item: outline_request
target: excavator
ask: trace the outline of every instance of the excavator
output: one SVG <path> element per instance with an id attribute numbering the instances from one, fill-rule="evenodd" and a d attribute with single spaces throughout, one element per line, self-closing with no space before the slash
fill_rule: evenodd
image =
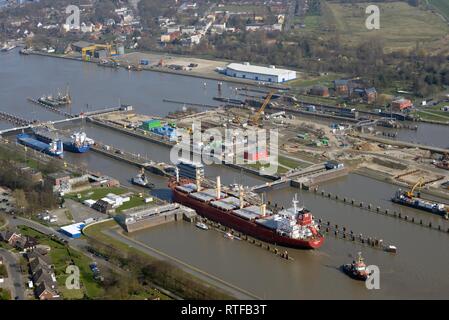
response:
<path id="1" fill-rule="evenodd" d="M 250 125 L 261 126 L 260 124 L 260 120 L 261 116 L 266 108 L 270 102 L 272 97 L 276 92 L 276 90 L 271 90 L 265 99 L 261 107 L 252 118 L 249 119 L 248 122 Z"/>
<path id="2" fill-rule="evenodd" d="M 414 193 L 417 188 L 421 188 L 425 179 L 424 177 L 420 177 L 411 190 L 406 193 L 407 197 L 412 198 L 415 196 L 415 193 Z"/>

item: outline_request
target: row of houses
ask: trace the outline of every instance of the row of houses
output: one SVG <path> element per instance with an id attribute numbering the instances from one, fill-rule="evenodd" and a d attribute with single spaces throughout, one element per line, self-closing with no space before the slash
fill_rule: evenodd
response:
<path id="1" fill-rule="evenodd" d="M 48 251 L 44 249 L 38 248 L 38 240 L 32 237 L 25 236 L 18 232 L 9 230 L 0 232 L 0 240 L 7 243 L 21 252 L 23 252 L 28 262 L 29 272 L 30 275 L 29 288 L 33 288 L 36 298 L 40 300 L 47 300 L 60 299 L 60 295 L 58 294 L 56 277 L 51 263 L 51 259 L 48 255 Z"/>
<path id="2" fill-rule="evenodd" d="M 377 100 L 378 94 L 376 88 L 367 86 L 362 82 L 350 80 L 340 79 L 342 80 L 336 80 L 332 83 L 334 84 L 333 88 L 329 88 L 325 86 L 320 85 L 316 85 L 312 87 L 308 90 L 308 94 L 317 96 L 326 97 L 333 95 L 340 97 L 350 98 L 348 99 L 362 100 L 368 103 L 373 103 Z"/>
<path id="3" fill-rule="evenodd" d="M 57 300 L 61 299 L 60 294 L 59 296 L 56 277 L 51 263 L 51 259 L 46 253 L 45 255 L 40 252 L 36 250 L 34 250 L 25 254 L 28 262 L 29 270 L 31 277 L 31 281 L 29 286 L 34 288 L 34 292 L 37 299 L 42 300 Z"/>

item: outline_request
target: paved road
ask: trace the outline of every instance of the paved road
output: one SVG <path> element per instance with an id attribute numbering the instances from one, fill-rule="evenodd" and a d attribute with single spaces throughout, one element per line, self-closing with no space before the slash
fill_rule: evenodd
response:
<path id="1" fill-rule="evenodd" d="M 223 280 L 213 275 L 207 273 L 174 257 L 168 255 L 158 250 L 118 233 L 116 230 L 108 230 L 104 231 L 104 233 L 131 247 L 135 248 L 149 255 L 161 260 L 169 261 L 181 269 L 208 283 L 213 285 L 231 294 L 236 298 L 245 300 L 249 299 L 252 300 L 261 298 L 245 290 Z"/>
<path id="2" fill-rule="evenodd" d="M 20 265 L 18 257 L 14 254 L 4 249 L 0 248 L 0 256 L 2 256 L 6 265 L 7 270 L 8 274 L 8 279 L 11 285 L 11 294 L 12 298 L 17 297 L 18 300 L 25 300 L 25 291 L 24 280 L 21 272 Z"/>

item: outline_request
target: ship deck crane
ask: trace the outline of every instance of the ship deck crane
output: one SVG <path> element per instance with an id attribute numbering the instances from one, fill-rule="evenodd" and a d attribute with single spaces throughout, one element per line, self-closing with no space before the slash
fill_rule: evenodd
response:
<path id="1" fill-rule="evenodd" d="M 271 90 L 265 99 L 261 107 L 256 113 L 250 120 L 249 123 L 253 125 L 259 125 L 260 121 L 260 118 L 265 109 L 268 105 L 270 102 L 273 95 L 275 94 L 276 90 Z"/>
<path id="2" fill-rule="evenodd" d="M 424 181 L 424 177 L 420 177 L 418 180 L 409 192 L 407 192 L 407 196 L 411 198 L 414 197 L 414 193 L 417 188 L 421 188 Z"/>

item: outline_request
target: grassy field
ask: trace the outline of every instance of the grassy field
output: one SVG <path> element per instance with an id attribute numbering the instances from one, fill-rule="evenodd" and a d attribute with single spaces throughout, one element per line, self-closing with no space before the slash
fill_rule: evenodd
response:
<path id="1" fill-rule="evenodd" d="M 112 193 L 118 195 L 124 194 L 129 191 L 125 189 L 118 187 L 114 187 L 112 188 L 97 188 L 85 191 L 86 192 L 78 193 L 82 197 L 78 198 L 78 194 L 72 194 L 67 195 L 67 197 L 76 201 L 82 202 L 88 199 L 98 200 L 106 196 L 107 194 Z M 126 202 L 121 206 L 116 209 L 117 214 L 118 213 L 124 210 L 144 205 L 144 198 L 139 196 L 135 194 L 130 197 L 130 201 Z"/>
<path id="2" fill-rule="evenodd" d="M 8 276 L 7 269 L 6 271 L 6 266 L 4 265 L 0 265 L 0 278 L 7 278 Z"/>
<path id="3" fill-rule="evenodd" d="M 438 16 L 430 11 L 411 6 L 404 2 L 379 3 L 377 4 L 380 8 L 380 30 L 368 30 L 365 26 L 365 21 L 368 15 L 364 12 L 369 3 L 348 4 L 344 4 L 328 1 L 326 5 L 328 10 L 324 10 L 322 18 L 332 24 L 339 32 L 341 38 L 346 44 L 355 45 L 373 38 L 378 38 L 384 41 L 386 50 L 390 49 L 411 48 L 415 46 L 417 41 L 424 42 L 430 42 L 438 40 L 445 36 L 449 33 L 449 26 Z M 445 0 L 438 0 L 441 2 L 448 2 Z"/>
<path id="4" fill-rule="evenodd" d="M 445 16 L 445 18 L 449 20 L 449 1 L 445 0 L 428 0 L 428 3 L 432 6 L 438 10 L 438 12 L 444 16 Z"/>
<path id="5" fill-rule="evenodd" d="M 66 195 L 69 197 L 75 200 L 81 201 L 82 202 L 89 199 L 96 200 L 98 200 L 106 196 L 107 194 L 112 193 L 117 195 L 124 194 L 127 190 L 123 188 L 118 187 L 115 187 L 111 188 L 97 188 L 88 190 L 81 193 L 78 193 L 82 196 L 79 199 L 77 196 L 78 194 L 74 194 Z"/>
<path id="6" fill-rule="evenodd" d="M 0 289 L 0 301 L 3 300 L 11 300 L 11 295 L 9 291 L 5 289 L 1 288 Z"/>

